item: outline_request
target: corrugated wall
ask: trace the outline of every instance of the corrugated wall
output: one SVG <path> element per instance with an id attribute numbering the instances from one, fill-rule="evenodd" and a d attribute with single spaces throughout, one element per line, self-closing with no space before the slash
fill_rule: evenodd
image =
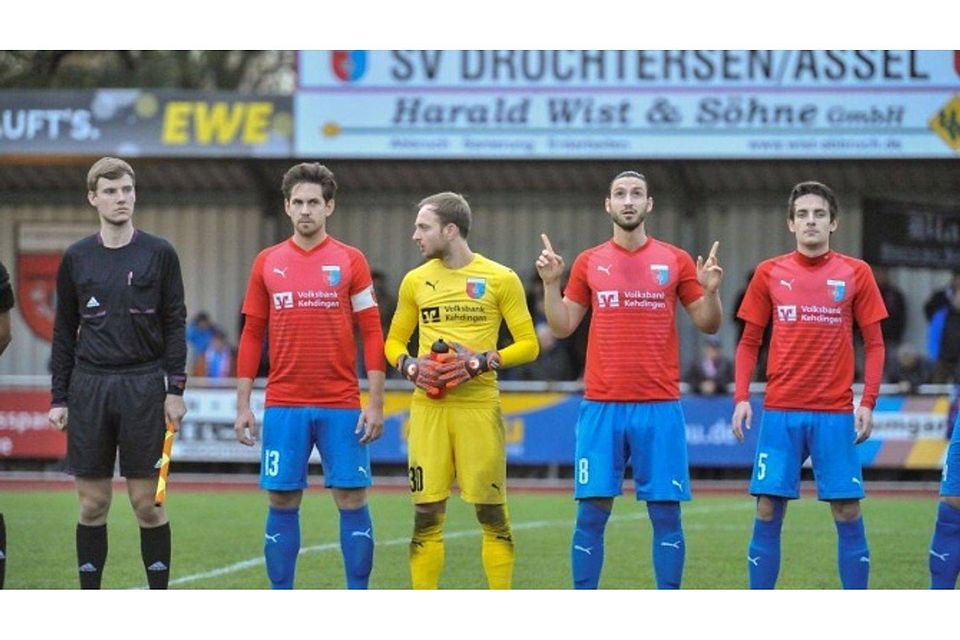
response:
<path id="1" fill-rule="evenodd" d="M 188 316 L 202 309 L 207 310 L 217 322 L 221 322 L 233 341 L 237 338 L 238 315 L 250 266 L 256 254 L 272 235 L 272 223 L 263 223 L 259 209 L 251 206 L 191 206 L 140 206 L 135 215 L 135 224 L 138 228 L 167 238 L 178 251 L 183 272 Z M 37 206 L 31 205 L 0 206 L 0 258 L 11 272 L 12 281 L 16 283 L 16 223 L 21 222 L 89 223 L 90 234 L 98 229 L 96 213 L 91 207 Z M 13 342 L 0 360 L 0 374 L 42 374 L 47 372 L 50 344 L 34 335 L 15 308 L 12 314 Z"/>

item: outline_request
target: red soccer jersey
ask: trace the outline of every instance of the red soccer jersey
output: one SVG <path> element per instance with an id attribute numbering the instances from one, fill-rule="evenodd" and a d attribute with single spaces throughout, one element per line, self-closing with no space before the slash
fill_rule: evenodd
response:
<path id="1" fill-rule="evenodd" d="M 361 251 L 328 236 L 321 244 L 307 253 L 290 239 L 261 251 L 254 262 L 242 310 L 245 315 L 268 319 L 270 369 L 266 388 L 266 406 L 314 406 L 354 408 L 360 407 L 356 360 L 353 313 L 375 305 L 372 293 L 372 280 L 368 264 Z"/>
<path id="2" fill-rule="evenodd" d="M 648 236 L 648 241 L 637 251 L 628 251 L 611 240 L 583 252 L 575 260 L 564 296 L 585 307 L 592 307 L 585 372 L 585 398 L 589 400 L 630 402 L 673 400 L 679 398 L 679 349 L 675 318 L 677 299 L 686 306 L 703 296 L 703 289 L 697 279 L 694 262 L 685 251 Z"/>
<path id="3" fill-rule="evenodd" d="M 854 369 L 853 323 L 863 326 L 880 321 L 888 315 L 876 282 L 868 265 L 863 261 L 831 251 L 813 260 L 795 251 L 761 262 L 751 280 L 738 313 L 739 318 L 762 327 L 773 321 L 767 369 L 767 382 L 764 406 L 768 408 L 843 412 L 852 410 Z"/>

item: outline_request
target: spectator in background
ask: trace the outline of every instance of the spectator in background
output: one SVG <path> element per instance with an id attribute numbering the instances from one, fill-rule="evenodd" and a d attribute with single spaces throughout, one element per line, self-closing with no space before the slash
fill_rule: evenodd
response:
<path id="1" fill-rule="evenodd" d="M 371 272 L 375 298 L 380 311 L 380 315 L 382 335 L 387 335 L 390 321 L 396 309 L 397 303 L 396 297 L 389 289 L 384 271 L 374 268 Z M 361 334 L 358 329 L 355 333 L 355 340 L 357 344 L 357 373 L 360 378 L 367 378 L 365 360 L 362 356 L 364 347 Z M 397 379 L 403 377 L 392 367 L 387 367 L 386 378 Z"/>
<path id="2" fill-rule="evenodd" d="M 881 321 L 881 329 L 886 348 L 890 350 L 894 349 L 902 342 L 907 320 L 907 313 L 905 296 L 901 289 L 891 282 L 886 268 L 881 266 L 873 266 L 873 273 L 889 315 L 887 319 Z"/>
<path id="3" fill-rule="evenodd" d="M 935 362 L 932 380 L 933 384 L 943 384 L 958 381 L 958 364 L 960 364 L 960 287 L 952 289 L 949 304 L 938 309 L 932 317 L 928 330 L 928 348 L 931 361 Z"/>
<path id="4" fill-rule="evenodd" d="M 0 355 L 4 351 L 11 341 L 10 311 L 14 305 L 14 296 L 8 273 L 3 264 L 0 262 Z M 5 575 L 6 531 L 2 513 L 0 513 L 0 589 L 3 588 Z"/>
<path id="5" fill-rule="evenodd" d="M 903 343 L 896 349 L 894 357 L 890 359 L 887 369 L 886 382 L 899 385 L 899 393 L 914 393 L 918 386 L 930 382 L 933 370 L 931 362 L 925 357 L 910 343 Z"/>
<path id="6" fill-rule="evenodd" d="M 4 265 L 0 262 L 0 353 L 1 355 L 11 341 L 11 330 L 10 311 L 14 305 L 14 296 L 8 273 Z"/>
<path id="7" fill-rule="evenodd" d="M 189 356 L 190 370 L 195 371 L 197 367 L 197 361 L 206 350 L 214 334 L 215 328 L 207 312 L 201 310 L 188 322 L 186 333 L 186 337 L 189 350 Z"/>
<path id="8" fill-rule="evenodd" d="M 207 347 L 197 358 L 193 375 L 201 377 L 219 378 L 232 377 L 234 373 L 234 350 L 225 333 L 220 327 L 214 325 L 211 339 Z"/>
<path id="9" fill-rule="evenodd" d="M 577 379 L 578 374 L 573 362 L 571 338 L 557 339 L 549 328 L 544 309 L 544 295 L 543 284 L 538 274 L 534 273 L 527 283 L 527 302 L 534 324 L 541 353 L 536 360 L 515 369 L 516 374 L 511 379 L 531 381 L 535 380 L 562 381 Z"/>
<path id="10" fill-rule="evenodd" d="M 932 321 L 937 311 L 950 306 L 951 301 L 954 296 L 954 292 L 960 289 L 960 269 L 953 271 L 951 282 L 950 284 L 936 291 L 929 296 L 923 307 L 925 315 L 928 321 Z"/>
<path id="11" fill-rule="evenodd" d="M 375 295 L 380 312 L 382 333 L 385 337 L 389 329 L 389 325 L 397 306 L 397 299 L 390 289 L 387 282 L 386 277 L 382 270 L 374 269 L 371 273 Z"/>
<path id="12" fill-rule="evenodd" d="M 684 381 L 690 385 L 693 392 L 704 395 L 726 394 L 728 385 L 734 381 L 734 370 L 732 361 L 722 353 L 722 345 L 718 336 L 708 335 L 704 341 L 701 356 L 689 366 L 684 376 Z"/>
<path id="13" fill-rule="evenodd" d="M 760 382 L 766 382 L 767 359 L 771 333 L 771 327 L 769 324 L 764 331 L 762 339 L 753 381 Z M 746 274 L 743 288 L 737 293 L 734 305 L 731 312 L 732 320 L 736 327 L 737 335 L 736 340 L 738 344 L 744 332 L 745 322 L 736 315 L 744 299 L 748 286 L 754 275 L 755 270 L 751 269 Z"/>

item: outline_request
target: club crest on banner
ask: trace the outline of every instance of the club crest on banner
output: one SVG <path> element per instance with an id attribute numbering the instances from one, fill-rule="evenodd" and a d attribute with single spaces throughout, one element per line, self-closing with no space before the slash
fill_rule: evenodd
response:
<path id="1" fill-rule="evenodd" d="M 331 53 L 331 67 L 336 77 L 343 82 L 353 82 L 359 79 L 365 74 L 367 66 L 367 52 L 363 50 L 333 50 Z"/>
<path id="2" fill-rule="evenodd" d="M 468 278 L 466 282 L 466 292 L 470 298 L 475 299 L 483 298 L 486 288 L 486 280 L 483 278 Z"/>
<path id="3" fill-rule="evenodd" d="M 64 252 L 71 244 L 95 232 L 96 226 L 68 223 L 20 223 L 17 228 L 17 249 L 16 274 L 17 306 L 26 324 L 37 337 L 52 343 L 56 306 L 56 286 L 57 272 Z"/>
<path id="4" fill-rule="evenodd" d="M 339 265 L 323 265 L 322 270 L 325 274 L 328 285 L 332 287 L 338 286 L 341 281 L 341 270 Z"/>

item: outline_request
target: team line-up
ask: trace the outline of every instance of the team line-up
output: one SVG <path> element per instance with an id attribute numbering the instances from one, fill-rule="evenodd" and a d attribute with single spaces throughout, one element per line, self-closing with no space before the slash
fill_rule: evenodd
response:
<path id="1" fill-rule="evenodd" d="M 385 367 L 392 366 L 415 385 L 409 415 L 408 468 L 414 515 L 408 557 L 412 588 L 437 588 L 443 567 L 446 503 L 456 482 L 462 499 L 474 506 L 482 535 L 481 563 L 490 589 L 511 588 L 515 551 L 506 495 L 506 454 L 496 371 L 535 361 L 540 347 L 520 280 L 514 271 L 472 250 L 468 242 L 472 216 L 468 201 L 453 191 L 429 195 L 418 203 L 412 237 L 425 262 L 404 275 L 386 337 L 366 255 L 328 234 L 326 224 L 335 209 L 337 184 L 331 170 L 309 161 L 289 168 L 280 187 L 293 235 L 258 254 L 249 273 L 237 359 L 237 440 L 261 448 L 260 485 L 269 496 L 264 536 L 265 567 L 273 589 L 293 588 L 301 537 L 299 512 L 314 447 L 322 459 L 324 481 L 340 513 L 340 543 L 348 589 L 367 589 L 373 564 L 374 526 L 366 500 L 372 477 L 368 445 L 382 435 Z M 714 335 L 721 326 L 719 242 L 695 260 L 684 250 L 648 234 L 645 223 L 655 209 L 650 187 L 641 172 L 625 171 L 613 177 L 602 202 L 614 230 L 610 239 L 577 255 L 569 269 L 544 232 L 536 268 L 543 285 L 546 321 L 556 338 L 570 337 L 590 311 L 583 399 L 575 425 L 574 496 L 579 503 L 569 551 L 573 588 L 597 589 L 604 561 L 604 531 L 629 464 L 637 500 L 645 502 L 652 527 L 652 559 L 657 588 L 680 588 L 686 552 L 680 504 L 691 499 L 684 419 L 680 405 L 677 309 L 682 306 L 699 331 Z M 158 469 L 170 462 L 163 443 L 185 415 L 186 360 L 184 287 L 177 253 L 165 239 L 134 229 L 135 172 L 120 158 L 101 158 L 88 170 L 87 199 L 99 214 L 100 231 L 68 247 L 58 271 L 49 422 L 67 433 L 67 464 L 75 478 L 80 506 L 75 536 L 80 587 L 99 588 L 107 554 L 107 520 L 116 455 L 140 529 L 142 558 L 150 588 L 168 587 L 172 536 L 163 501 L 157 499 Z M 859 502 L 865 497 L 857 445 L 870 437 L 885 355 L 880 323 L 888 314 L 868 264 L 830 249 L 830 241 L 839 224 L 839 201 L 827 185 L 807 180 L 789 193 L 785 221 L 797 248 L 759 263 L 736 315 L 746 324 L 736 351 L 733 435 L 742 441 L 753 420 L 749 390 L 765 330 L 771 329 L 764 407 L 749 490 L 756 499 L 756 518 L 745 561 L 750 588 L 775 588 L 780 567 L 781 532 L 788 501 L 799 498 L 801 466 L 811 459 L 818 498 L 829 505 L 838 533 L 837 567 L 843 588 L 867 588 L 871 556 Z M 931 588 L 954 588 L 960 571 L 960 428 L 953 429 L 928 556 Z M 262 426 L 249 404 L 266 337 L 270 362 Z M 864 390 L 858 406 L 853 407 L 854 324 L 864 343 Z M 14 305 L 7 274 L 0 264 L 0 317 Z M 358 348 L 369 379 L 366 403 L 362 406 L 357 373 Z M 501 323 L 514 340 L 498 348 Z"/>

